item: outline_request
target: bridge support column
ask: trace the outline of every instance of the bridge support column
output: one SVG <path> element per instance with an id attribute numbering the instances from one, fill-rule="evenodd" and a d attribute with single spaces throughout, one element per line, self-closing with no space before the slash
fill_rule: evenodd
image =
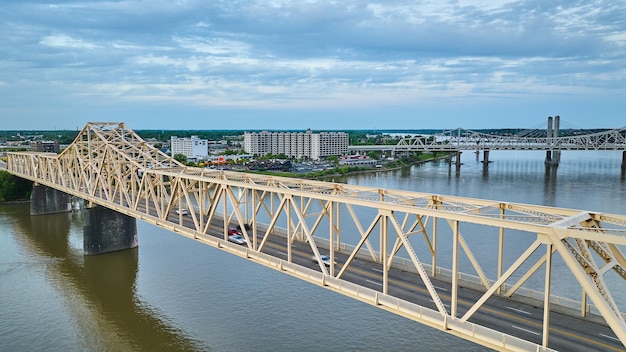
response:
<path id="1" fill-rule="evenodd" d="M 560 162 L 560 151 L 547 151 L 546 154 L 545 164 L 551 166 L 558 166 Z"/>
<path id="2" fill-rule="evenodd" d="M 483 153 L 483 163 L 488 164 L 489 162 L 489 150 L 484 150 Z"/>
<path id="3" fill-rule="evenodd" d="M 105 253 L 138 247 L 136 220 L 134 218 L 104 207 L 97 206 L 89 209 L 88 208 L 83 227 L 84 243 L 84 255 L 92 255 Z"/>
<path id="4" fill-rule="evenodd" d="M 61 191 L 39 184 L 34 184 L 33 187 L 30 199 L 30 215 L 40 215 L 67 212 L 71 210 L 71 200 L 70 195 Z"/>
<path id="5" fill-rule="evenodd" d="M 461 165 L 461 151 L 456 151 L 455 161 L 455 165 L 457 169 L 460 169 Z"/>
<path id="6" fill-rule="evenodd" d="M 558 166 L 560 163 L 560 159 L 561 151 L 554 151 L 553 156 L 553 165 L 554 165 Z"/>
<path id="7" fill-rule="evenodd" d="M 551 116 L 548 117 L 547 138 L 551 140 L 549 143 L 551 146 L 554 142 L 554 138 L 558 138 L 559 134 L 560 124 L 560 116 L 554 116 L 554 124 Z M 560 151 L 558 150 L 552 151 L 547 149 L 546 154 L 545 165 L 558 166 L 560 161 Z"/>
<path id="8" fill-rule="evenodd" d="M 626 151 L 623 151 L 622 155 L 622 159 L 621 168 L 623 171 L 626 170 Z"/>

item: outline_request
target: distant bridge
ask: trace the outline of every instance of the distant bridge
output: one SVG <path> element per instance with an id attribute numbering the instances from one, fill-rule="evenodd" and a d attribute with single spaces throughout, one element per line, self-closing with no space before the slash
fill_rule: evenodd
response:
<path id="1" fill-rule="evenodd" d="M 373 150 L 382 151 L 388 151 L 394 153 L 421 152 L 444 152 L 457 153 L 468 150 L 488 152 L 498 150 L 524 150 L 545 151 L 549 153 L 558 153 L 562 151 L 585 150 L 608 151 L 606 150 L 623 151 L 622 168 L 626 168 L 626 127 L 587 134 L 580 134 L 584 130 L 576 131 L 568 130 L 567 135 L 557 136 L 549 129 L 542 132 L 552 136 L 540 136 L 537 130 L 523 131 L 516 134 L 499 135 L 492 133 L 478 132 L 460 128 L 431 135 L 404 137 L 395 145 L 384 145 L 350 146 L 349 150 L 353 152 L 361 152 Z M 548 158 L 552 157 L 548 153 Z"/>
<path id="2" fill-rule="evenodd" d="M 626 127 L 585 135 L 575 135 L 555 137 L 542 137 L 518 135 L 499 135 L 476 132 L 471 130 L 459 129 L 448 131 L 431 136 L 420 136 L 404 138 L 395 145 L 395 151 L 450 151 L 473 150 L 529 150 L 552 151 L 581 150 L 626 150 Z"/>
<path id="3" fill-rule="evenodd" d="M 624 302 L 613 297 L 626 291 L 626 259 L 622 251 L 626 243 L 626 215 L 622 215 L 394 190 L 244 173 L 187 167 L 151 146 L 122 123 L 87 123 L 72 144 L 61 153 L 9 153 L 7 169 L 12 174 L 86 200 L 96 209 L 104 207 L 129 217 L 139 219 L 238 256 L 443 331 L 497 350 L 524 351 L 582 351 L 593 350 L 622 351 L 626 345 L 626 324 L 621 309 Z M 538 292 L 523 286 L 534 275 L 543 275 L 544 288 Z M 229 233 L 236 227 L 240 228 L 243 244 L 231 243 Z M 580 301 L 553 295 L 557 287 L 563 292 L 577 292 Z M 572 277 L 562 288 L 555 285 L 564 271 Z M 555 254 L 561 259 L 563 267 L 555 270 Z M 492 245 L 493 250 L 486 251 L 476 243 Z M 322 254 L 329 254 L 327 265 L 322 262 Z"/>
<path id="4" fill-rule="evenodd" d="M 516 135 L 500 135 L 491 133 L 479 132 L 460 128 L 431 135 L 404 137 L 398 143 L 391 145 L 361 145 L 350 146 L 350 150 L 381 150 L 404 151 L 422 151 L 426 152 L 443 151 L 453 152 L 467 150 L 530 150 L 549 151 L 584 150 L 626 150 L 626 127 L 590 134 L 562 136 L 558 137 L 547 137 Z"/>

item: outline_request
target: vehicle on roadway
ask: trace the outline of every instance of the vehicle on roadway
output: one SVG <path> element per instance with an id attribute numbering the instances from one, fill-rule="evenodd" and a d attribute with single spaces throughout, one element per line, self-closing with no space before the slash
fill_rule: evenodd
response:
<path id="1" fill-rule="evenodd" d="M 330 256 L 326 255 L 320 255 L 320 258 L 322 262 L 325 266 L 330 266 L 331 262 Z M 317 262 L 317 259 L 315 255 L 311 257 L 314 262 Z M 334 260 L 334 264 L 337 264 L 336 260 L 335 262 Z"/>
<path id="2" fill-rule="evenodd" d="M 245 245 L 246 243 L 246 241 L 244 237 L 238 234 L 228 235 L 228 241 L 231 242 L 241 245 Z"/>
<path id="3" fill-rule="evenodd" d="M 189 213 L 187 209 L 178 209 L 175 211 L 177 215 L 181 215 L 181 214 L 188 217 Z"/>

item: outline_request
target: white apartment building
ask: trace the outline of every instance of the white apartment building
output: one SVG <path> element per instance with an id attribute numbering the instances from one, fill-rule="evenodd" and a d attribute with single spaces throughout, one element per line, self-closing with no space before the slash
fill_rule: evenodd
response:
<path id="1" fill-rule="evenodd" d="M 208 140 L 204 139 L 200 139 L 198 136 L 192 136 L 189 138 L 180 138 L 172 135 L 171 139 L 171 143 L 170 147 L 172 155 L 181 154 L 185 155 L 187 159 L 202 160 L 206 159 L 208 156 Z"/>
<path id="2" fill-rule="evenodd" d="M 266 131 L 255 133 L 244 132 L 244 148 L 246 152 L 253 155 L 282 154 L 292 158 L 309 158 L 313 160 L 318 160 L 330 156 L 338 156 L 348 154 L 349 137 L 347 133 L 343 132 L 328 132 L 312 133 L 310 129 L 305 132 L 270 132 Z"/>

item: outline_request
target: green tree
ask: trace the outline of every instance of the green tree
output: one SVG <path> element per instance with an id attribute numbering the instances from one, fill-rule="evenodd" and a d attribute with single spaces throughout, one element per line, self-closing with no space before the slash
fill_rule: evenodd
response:
<path id="1" fill-rule="evenodd" d="M 336 166 L 339 164 L 339 157 L 337 156 L 328 156 L 327 158 L 326 156 L 326 161 Z"/>
<path id="2" fill-rule="evenodd" d="M 380 151 L 369 151 L 365 153 L 367 154 L 366 155 L 372 159 L 378 160 L 381 159 L 382 155 L 382 152 Z"/>
<path id="3" fill-rule="evenodd" d="M 245 154 L 245 150 L 237 149 L 227 149 L 221 154 L 226 155 L 232 155 Z"/>
<path id="4" fill-rule="evenodd" d="M 187 162 L 187 157 L 183 154 L 176 154 L 172 157 L 176 160 L 184 164 L 188 163 Z"/>
<path id="5" fill-rule="evenodd" d="M 32 190 L 32 182 L 15 176 L 6 171 L 0 171 L 0 202 L 12 201 L 22 199 L 28 199 Z"/>

